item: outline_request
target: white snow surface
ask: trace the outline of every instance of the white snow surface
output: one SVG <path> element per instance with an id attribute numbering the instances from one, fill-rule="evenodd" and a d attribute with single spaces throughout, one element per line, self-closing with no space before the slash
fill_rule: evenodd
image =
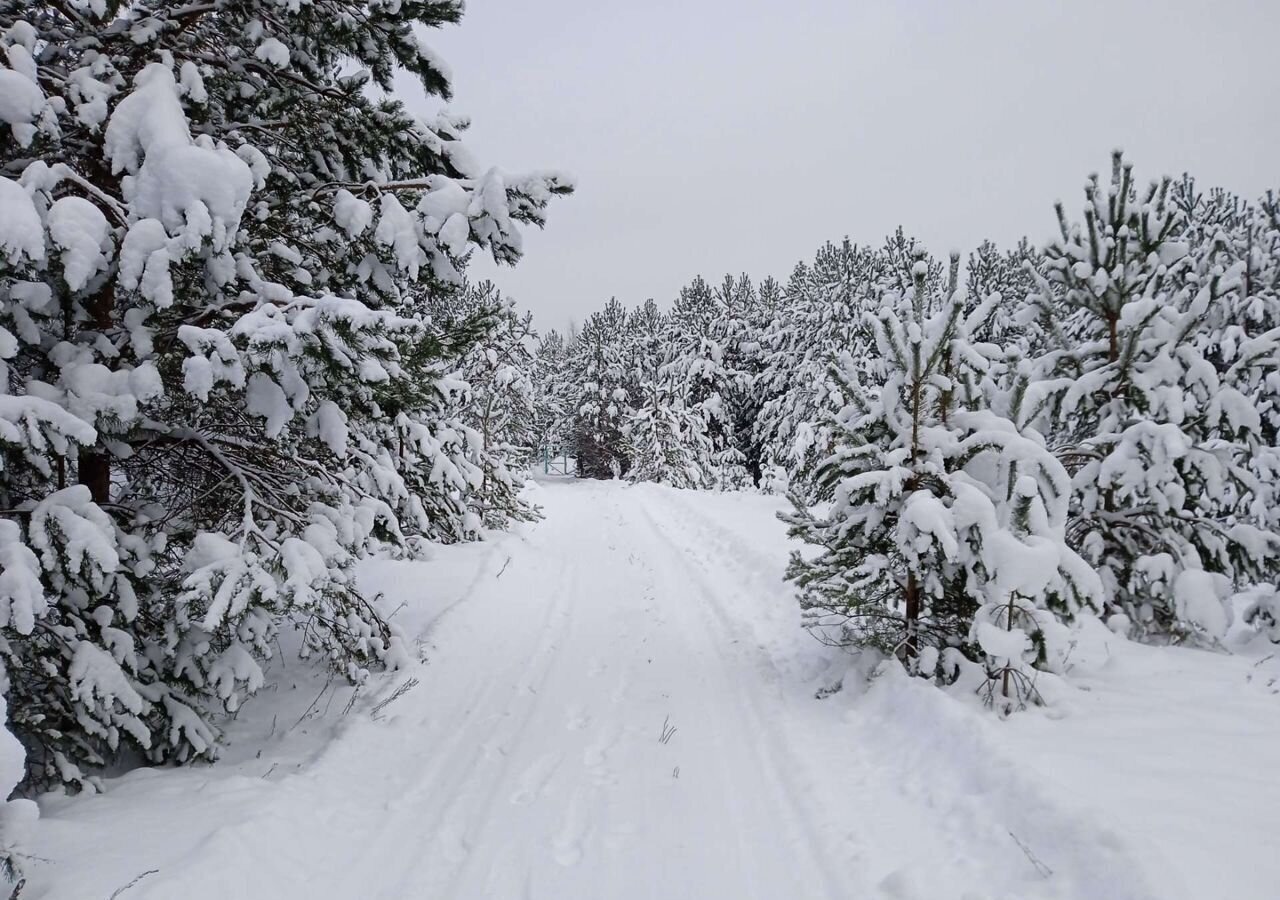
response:
<path id="1" fill-rule="evenodd" d="M 1078 634 L 1070 679 L 1054 682 L 1050 706 L 1000 719 L 973 698 L 953 696 L 888 666 L 869 682 L 845 653 L 822 646 L 800 629 L 797 607 L 781 576 L 789 549 L 774 496 L 682 492 L 650 485 L 562 481 L 532 485 L 546 520 L 479 544 L 439 548 L 428 562 L 368 562 L 361 576 L 419 647 L 420 662 L 354 692 L 290 657 L 271 662 L 262 695 L 229 724 L 225 758 L 215 766 L 137 770 L 111 780 L 100 797 L 45 796 L 29 841 L 31 876 L 23 900 L 107 897 L 126 884 L 128 900 L 263 898 L 402 900 L 709 898 L 959 900 L 1272 898 L 1280 881 L 1280 858 L 1268 851 L 1280 789 L 1271 764 L 1280 741 L 1280 664 L 1262 653 L 1236 655 L 1128 644 L 1098 625 Z"/>

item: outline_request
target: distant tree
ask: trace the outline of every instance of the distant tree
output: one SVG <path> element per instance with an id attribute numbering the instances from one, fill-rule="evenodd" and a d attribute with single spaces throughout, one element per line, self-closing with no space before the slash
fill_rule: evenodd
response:
<path id="1" fill-rule="evenodd" d="M 678 357 L 678 345 L 673 342 L 669 323 L 662 315 L 652 316 L 657 307 L 645 314 L 646 327 L 635 331 L 636 347 L 634 352 L 635 406 L 626 425 L 626 434 L 633 464 L 627 476 L 633 481 L 648 481 L 680 488 L 700 488 L 708 486 L 712 450 L 701 412 L 687 404 L 687 382 L 673 356 Z"/>
<path id="2" fill-rule="evenodd" d="M 845 403 L 841 383 L 831 378 L 831 365 L 843 352 L 864 363 L 872 363 L 865 314 L 876 307 L 885 288 L 885 254 L 844 240 L 840 245 L 828 243 L 819 251 L 812 265 L 798 265 L 788 282 L 781 305 L 760 337 L 760 372 L 753 381 L 760 412 L 755 423 L 755 440 L 760 448 L 762 469 L 785 473 L 782 479 L 803 496 L 815 499 L 824 488 L 814 477 L 817 464 L 833 451 L 833 416 Z"/>
<path id="3" fill-rule="evenodd" d="M 534 353 L 533 383 L 535 395 L 535 410 L 536 448 L 550 452 L 560 452 L 568 449 L 572 404 L 575 392 L 568 379 L 570 343 L 559 331 L 551 330 L 541 334 Z"/>
<path id="4" fill-rule="evenodd" d="M 625 433 L 631 402 L 626 386 L 627 376 L 625 360 L 627 317 L 624 307 L 615 299 L 611 299 L 602 310 L 594 313 L 587 319 L 570 349 L 569 374 L 577 392 L 572 411 L 571 438 L 579 476 L 593 478 L 613 478 L 625 475 L 630 467 L 630 453 Z"/>

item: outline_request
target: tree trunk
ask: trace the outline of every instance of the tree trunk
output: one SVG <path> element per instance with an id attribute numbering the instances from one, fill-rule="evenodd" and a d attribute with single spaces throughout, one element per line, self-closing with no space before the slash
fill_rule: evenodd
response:
<path id="1" fill-rule="evenodd" d="M 110 494 L 111 464 L 110 454 L 100 444 L 80 451 L 78 463 L 78 481 L 89 488 L 94 502 L 100 504 L 108 503 Z M 101 333 L 107 332 L 113 325 L 115 302 L 114 278 L 111 278 L 89 304 L 94 328 Z"/>
<path id="2" fill-rule="evenodd" d="M 88 486 L 94 503 L 103 504 L 109 502 L 111 469 L 110 457 L 105 453 L 95 449 L 85 449 L 79 454 L 78 467 L 78 483 Z"/>
<path id="3" fill-rule="evenodd" d="M 909 573 L 905 590 L 905 623 L 906 637 L 904 643 L 904 655 L 907 660 L 917 658 L 919 650 L 918 623 L 920 615 L 920 606 L 919 587 L 914 573 Z"/>

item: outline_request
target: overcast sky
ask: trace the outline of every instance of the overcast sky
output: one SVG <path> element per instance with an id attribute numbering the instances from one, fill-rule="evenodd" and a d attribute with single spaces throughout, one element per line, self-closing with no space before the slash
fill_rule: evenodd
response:
<path id="1" fill-rule="evenodd" d="M 956 0 L 471 0 L 461 25 L 433 33 L 429 40 L 454 70 L 454 110 L 473 118 L 468 145 L 481 161 L 510 170 L 561 168 L 576 177 L 577 193 L 554 202 L 546 231 L 526 230 L 526 258 L 515 268 L 473 265 L 473 274 L 493 279 L 548 328 L 579 320 L 614 294 L 630 306 L 652 297 L 665 307 L 696 273 L 718 280 L 726 272 L 784 277 L 829 238 L 876 242 L 900 223 L 938 254 L 969 250 L 986 235 L 1004 244 L 1024 234 L 1041 241 L 1054 230 L 1053 200 L 1079 208 L 1085 176 L 1108 167 L 1110 150 L 1119 145 L 1134 162 L 1140 179 L 1184 171 L 1252 196 L 1280 182 L 1280 0 L 1102 0 L 975 2 Z"/>

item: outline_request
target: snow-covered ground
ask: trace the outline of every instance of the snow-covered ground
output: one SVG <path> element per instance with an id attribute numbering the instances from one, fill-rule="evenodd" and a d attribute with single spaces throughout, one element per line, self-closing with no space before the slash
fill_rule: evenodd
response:
<path id="1" fill-rule="evenodd" d="M 1128 898 L 1274 898 L 1280 890 L 1280 859 L 1269 850 L 1280 803 L 1274 760 L 1280 744 L 1280 666 L 1274 658 L 1135 646 L 1095 629 L 1083 634 L 1071 681 L 1052 686 L 1053 706 L 1000 720 L 977 705 L 887 670 L 866 686 L 845 657 L 804 634 L 781 571 L 789 551 L 776 497 L 682 493 L 647 485 L 562 481 L 533 487 L 547 519 L 484 544 L 442 548 L 429 563 L 371 563 L 363 575 L 397 607 L 396 621 L 419 640 L 421 665 L 386 677 L 355 695 L 294 661 L 277 662 L 267 691 L 232 724 L 223 762 L 180 770 L 138 770 L 112 781 L 101 797 L 44 798 L 25 900 L 150 900 L 247 898 L 493 900 L 940 898 L 1124 900 Z"/>

